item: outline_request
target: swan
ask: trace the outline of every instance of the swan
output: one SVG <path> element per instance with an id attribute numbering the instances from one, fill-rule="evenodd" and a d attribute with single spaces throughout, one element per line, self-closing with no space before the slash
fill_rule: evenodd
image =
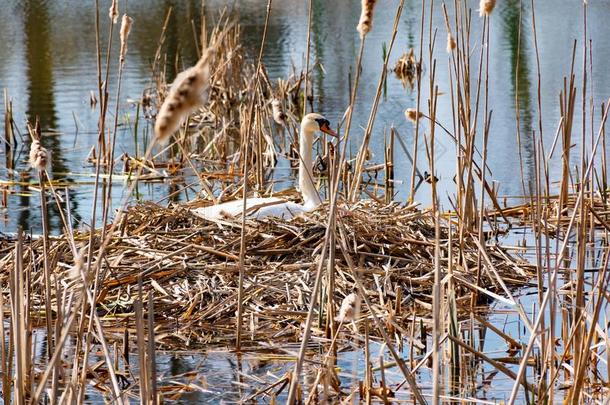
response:
<path id="1" fill-rule="evenodd" d="M 300 129 L 299 154 L 298 184 L 303 200 L 303 205 L 276 197 L 256 198 L 247 198 L 246 205 L 246 213 L 248 217 L 258 219 L 269 217 L 276 217 L 284 219 L 289 219 L 300 213 L 311 211 L 320 205 L 322 201 L 314 185 L 312 166 L 312 152 L 315 133 L 319 131 L 337 137 L 336 133 L 331 129 L 329 121 L 322 115 L 315 113 L 311 113 L 304 116 L 301 122 Z M 193 213 L 202 218 L 210 220 L 218 220 L 241 215 L 243 211 L 243 198 L 211 206 L 194 209 Z"/>

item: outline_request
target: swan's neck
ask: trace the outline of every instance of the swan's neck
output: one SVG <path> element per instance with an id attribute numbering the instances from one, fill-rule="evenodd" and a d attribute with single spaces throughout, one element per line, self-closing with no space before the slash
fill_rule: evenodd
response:
<path id="1" fill-rule="evenodd" d="M 299 176 L 298 180 L 299 184 L 299 188 L 302 194 L 305 206 L 309 206 L 314 207 L 320 204 L 321 200 L 317 191 L 313 180 L 312 161 L 313 138 L 314 136 L 313 131 L 309 130 L 306 126 L 301 125 L 300 138 L 300 148 L 299 152 L 300 156 L 299 163 Z"/>

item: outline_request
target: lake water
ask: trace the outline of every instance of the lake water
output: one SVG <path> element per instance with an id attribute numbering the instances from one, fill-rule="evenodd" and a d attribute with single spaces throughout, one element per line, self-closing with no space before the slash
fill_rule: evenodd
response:
<path id="1" fill-rule="evenodd" d="M 90 225 L 93 169 L 85 160 L 91 146 L 96 143 L 98 110 L 89 106 L 89 93 L 97 90 L 94 15 L 94 3 L 77 0 L 5 0 L 0 13 L 0 89 L 6 89 L 12 101 L 17 125 L 24 138 L 26 118 L 40 117 L 46 147 L 53 152 L 52 176 L 72 183 L 70 195 L 76 225 Z M 500 195 L 522 195 L 514 107 L 518 100 L 522 138 L 525 180 L 532 178 L 534 169 L 531 133 L 537 129 L 537 78 L 529 1 L 506 0 L 499 3 L 492 19 L 490 44 L 490 107 L 493 111 L 489 152 L 490 177 L 500 184 Z M 193 26 L 200 26 L 200 3 L 195 1 L 130 0 L 126 10 L 134 19 L 119 108 L 121 128 L 128 128 L 136 113 L 134 102 L 151 83 L 151 64 L 168 7 L 173 8 L 167 31 L 166 52 L 170 77 L 175 74 L 175 66 L 190 66 L 196 59 Z M 319 61 L 324 67 L 315 71 L 313 81 L 316 110 L 325 114 L 334 124 L 341 118 L 348 103 L 349 79 L 359 46 L 359 37 L 355 29 L 360 11 L 359 3 L 317 1 L 314 5 L 311 45 L 312 61 Z M 560 2 L 549 0 L 536 2 L 538 37 L 541 68 L 543 131 L 546 147 L 550 148 L 560 116 L 558 97 L 565 75 L 569 73 L 571 52 L 575 38 L 581 44 L 584 33 L 581 1 Z M 271 79 L 288 76 L 293 66 L 304 67 L 307 29 L 307 2 L 300 0 L 282 0 L 273 2 L 264 61 Z M 389 43 L 397 1 L 381 0 L 375 11 L 374 27 L 367 39 L 360 90 L 354 116 L 351 151 L 357 151 L 381 72 L 383 43 Z M 413 140 L 413 125 L 404 119 L 404 109 L 415 106 L 415 92 L 404 88 L 394 74 L 389 74 L 386 93 L 381 102 L 370 146 L 373 162 L 383 162 L 383 135 L 393 124 L 410 150 Z M 25 184 L 12 187 L 0 224 L 0 232 L 14 232 L 19 224 L 35 232 L 40 231 L 39 200 L 35 191 L 27 188 L 27 142 L 16 156 L 17 175 L 10 176 L 5 169 L 5 157 L 1 156 L 0 180 L 23 180 Z M 592 40 L 593 73 L 587 84 L 596 107 L 610 95 L 610 72 L 604 65 L 610 58 L 610 28 L 606 22 L 610 0 L 590 2 L 588 19 L 588 35 Z M 235 5 L 243 31 L 243 43 L 250 57 L 257 52 L 264 23 L 266 1 L 206 1 L 206 14 L 211 21 L 226 6 Z M 439 30 L 435 55 L 438 60 L 437 81 L 440 92 L 437 117 L 447 128 L 452 126 L 444 21 L 437 3 L 432 25 Z M 412 47 L 418 49 L 421 2 L 408 0 L 404 8 L 390 65 Z M 450 138 L 440 132 L 437 136 L 437 174 L 440 180 L 438 185 L 444 208 L 450 208 L 445 197 L 454 194 L 455 148 Z M 397 144 L 395 175 L 398 181 L 396 198 L 404 200 L 408 195 L 411 165 Z M 172 190 L 169 184 L 155 184 L 139 188 L 145 199 L 161 199 Z M 116 156 L 134 149 L 133 138 L 126 129 L 118 136 Z M 481 24 L 479 17 L 473 19 L 473 59 L 478 61 Z M 109 120 L 113 120 L 117 63 L 113 63 L 109 83 L 111 102 Z M 106 43 L 109 1 L 99 1 L 102 14 L 102 44 Z M 430 187 L 425 183 L 418 191 L 416 198 L 425 205 L 430 204 Z M 427 100 L 428 62 L 424 61 L 422 100 Z M 114 201 L 119 201 L 124 183 L 119 179 L 113 186 Z M 577 107 L 573 139 L 579 139 L 581 120 Z M 576 62 L 578 84 L 582 63 L 582 50 L 578 48 Z M 423 152 L 418 163 L 420 171 L 429 170 Z M 51 230 L 59 233 L 59 219 L 52 215 Z M 550 168 L 556 179 L 561 166 L 556 164 Z M 471 2 L 476 16 L 477 2 Z M 580 155 L 577 144 L 573 156 Z M 121 13 L 127 7 L 120 1 Z"/>

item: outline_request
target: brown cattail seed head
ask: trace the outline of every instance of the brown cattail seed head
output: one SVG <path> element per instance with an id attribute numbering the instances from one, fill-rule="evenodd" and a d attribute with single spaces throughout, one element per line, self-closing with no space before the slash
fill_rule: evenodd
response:
<path id="1" fill-rule="evenodd" d="M 126 14 L 124 14 L 122 18 L 121 26 L 120 31 L 120 40 L 121 44 L 120 53 L 120 60 L 122 64 L 124 62 L 127 50 L 127 42 L 131 27 L 133 23 L 133 19 Z"/>
<path id="2" fill-rule="evenodd" d="M 116 24 L 118 20 L 119 13 L 118 8 L 118 2 L 117 0 L 113 0 L 110 8 L 109 9 L 109 17 L 113 24 Z"/>
<path id="3" fill-rule="evenodd" d="M 360 18 L 359 23 L 357 27 L 358 32 L 360 33 L 360 37 L 363 38 L 371 30 L 372 26 L 373 13 L 376 0 L 362 0 L 362 9 Z"/>
<path id="4" fill-rule="evenodd" d="M 33 140 L 31 146 L 29 156 L 29 163 L 31 167 L 37 170 L 41 171 L 46 169 L 48 164 L 49 158 L 48 160 L 49 155 L 47 150 L 41 144 L 39 140 Z"/>
<path id="5" fill-rule="evenodd" d="M 273 118 L 275 122 L 279 125 L 285 125 L 286 114 L 284 113 L 283 108 L 281 101 L 277 99 L 273 99 L 271 103 L 272 107 Z"/>
<path id="6" fill-rule="evenodd" d="M 457 46 L 455 39 L 453 37 L 450 32 L 447 35 L 447 52 L 450 53 L 454 50 Z"/>
<path id="7" fill-rule="evenodd" d="M 480 0 L 479 11 L 480 17 L 485 17 L 483 16 L 489 17 L 494 8 L 496 4 L 496 0 Z"/>
<path id="8" fill-rule="evenodd" d="M 188 115 L 192 110 L 206 103 L 207 101 L 210 78 L 208 52 L 205 53 L 196 65 L 182 72 L 177 76 L 172 85 L 168 94 L 159 110 L 155 124 L 155 134 L 157 142 L 165 142 L 179 127 L 181 123 Z"/>
<path id="9" fill-rule="evenodd" d="M 339 322 L 349 322 L 354 320 L 357 315 L 359 311 L 360 301 L 358 295 L 355 293 L 351 293 L 343 299 L 339 312 L 339 313 L 335 320 Z"/>
<path id="10" fill-rule="evenodd" d="M 417 120 L 422 118 L 423 117 L 423 113 L 419 112 L 415 109 L 411 108 L 409 108 L 405 110 L 405 115 L 406 119 L 415 123 L 417 122 Z"/>

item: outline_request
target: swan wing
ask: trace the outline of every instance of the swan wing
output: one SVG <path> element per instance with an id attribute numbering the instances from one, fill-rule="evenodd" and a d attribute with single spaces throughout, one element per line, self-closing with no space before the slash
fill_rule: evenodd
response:
<path id="1" fill-rule="evenodd" d="M 235 200 L 215 205 L 193 209 L 192 212 L 199 217 L 210 220 L 219 220 L 237 216 L 241 214 L 243 209 L 243 199 Z M 276 197 L 270 197 L 268 198 L 249 198 L 246 202 L 246 207 L 247 213 L 258 211 L 256 207 L 264 208 L 271 205 L 287 203 L 283 200 Z"/>
<path id="2" fill-rule="evenodd" d="M 260 208 L 254 212 L 252 216 L 257 219 L 260 219 L 268 217 L 275 217 L 283 219 L 290 219 L 299 214 L 305 212 L 309 211 L 309 209 L 306 209 L 303 205 L 292 202 L 285 202 L 278 204 L 268 205 Z"/>

